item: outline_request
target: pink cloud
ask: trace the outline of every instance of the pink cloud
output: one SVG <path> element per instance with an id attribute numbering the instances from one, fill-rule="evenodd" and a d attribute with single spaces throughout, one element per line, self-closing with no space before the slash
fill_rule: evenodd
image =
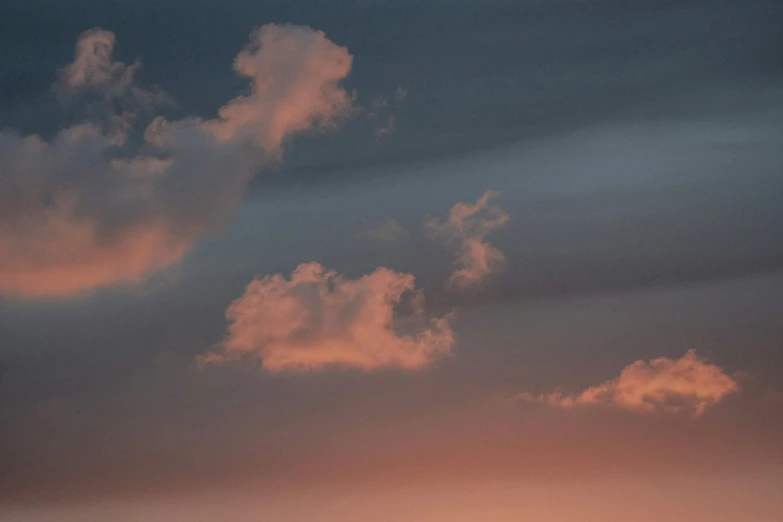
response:
<path id="1" fill-rule="evenodd" d="M 314 371 L 333 366 L 351 367 L 366 370 L 388 367 L 415 369 L 429 365 L 440 356 L 449 353 L 455 342 L 449 316 L 428 319 L 423 312 L 423 296 L 415 287 L 413 276 L 381 267 L 371 273 L 355 279 L 346 278 L 312 261 L 298 266 L 289 279 L 277 274 L 254 280 L 247 287 L 243 296 L 233 302 L 227 311 L 228 336 L 215 352 L 200 359 L 204 363 L 216 363 L 251 357 L 259 357 L 265 369 L 272 372 L 289 371 Z"/>
<path id="2" fill-rule="evenodd" d="M 120 91 L 129 89 L 133 86 L 134 76 L 140 65 L 139 61 L 129 66 L 121 62 L 113 61 L 112 57 L 116 43 L 115 35 L 111 32 L 96 28 L 83 32 L 76 44 L 73 62 L 64 67 L 60 71 L 60 86 L 65 89 L 76 90 L 89 88 L 113 91 Z"/>
<path id="3" fill-rule="evenodd" d="M 194 117 L 172 122 L 158 117 L 144 131 L 144 142 L 133 157 L 121 150 L 129 127 L 135 123 L 135 113 L 112 114 L 105 123 L 85 123 L 63 130 L 49 142 L 36 135 L 24 136 L 12 131 L 0 131 L 0 292 L 28 298 L 68 295 L 109 285 L 142 281 L 153 272 L 178 262 L 201 236 L 219 230 L 234 213 L 250 180 L 271 160 L 279 158 L 285 141 L 296 134 L 333 124 L 350 111 L 352 98 L 339 84 L 350 72 L 351 58 L 346 49 L 329 41 L 321 32 L 304 27 L 266 25 L 252 35 L 249 45 L 238 54 L 234 69 L 251 80 L 250 94 L 229 100 L 214 121 Z M 74 62 L 62 69 L 59 88 L 69 93 L 96 92 L 99 98 L 129 97 L 137 100 L 150 92 L 135 86 L 134 74 L 138 66 L 111 61 L 115 42 L 113 33 L 97 29 L 84 33 L 77 43 Z M 138 108 L 138 104 L 126 104 L 126 108 Z"/>
<path id="4" fill-rule="evenodd" d="M 535 395 L 524 393 L 517 397 L 521 400 L 538 402 L 565 408 L 571 408 L 580 405 L 611 405 L 630 410 L 657 412 L 672 412 L 689 411 L 695 416 L 700 416 L 706 409 L 719 403 L 728 395 L 738 392 L 739 383 L 717 366 L 708 363 L 691 349 L 682 358 L 675 360 L 664 357 L 657 358 L 647 362 L 639 360 L 624 368 L 618 378 L 590 387 L 575 396 L 558 393 Z"/>
<path id="5" fill-rule="evenodd" d="M 499 196 L 499 192 L 488 191 L 474 204 L 459 202 L 451 208 L 448 219 L 444 222 L 438 219 L 425 221 L 426 226 L 438 236 L 444 238 L 448 243 L 456 245 L 460 251 L 457 261 L 458 269 L 453 272 L 449 279 L 450 283 L 459 288 L 477 287 L 488 275 L 502 270 L 506 259 L 503 253 L 484 239 L 489 233 L 505 225 L 510 216 L 499 206 L 489 204 L 492 198 Z"/>
<path id="6" fill-rule="evenodd" d="M 236 97 L 220 109 L 218 119 L 209 123 L 211 129 L 222 139 L 232 139 L 239 136 L 249 138 L 269 151 L 277 151 L 287 136 L 322 126 L 328 126 L 338 119 L 350 115 L 353 97 L 340 86 L 340 82 L 351 71 L 352 59 L 346 48 L 335 45 L 322 32 L 299 26 L 283 26 L 268 24 L 251 34 L 250 42 L 236 57 L 233 70 L 251 80 L 251 94 Z"/>

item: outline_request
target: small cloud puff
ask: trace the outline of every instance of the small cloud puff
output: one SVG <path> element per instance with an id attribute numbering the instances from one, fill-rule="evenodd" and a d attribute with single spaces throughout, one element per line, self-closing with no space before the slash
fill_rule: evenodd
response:
<path id="1" fill-rule="evenodd" d="M 639 360 L 624 368 L 619 377 L 599 385 L 590 387 L 577 395 L 567 395 L 560 393 L 554 393 L 538 395 L 527 393 L 520 394 L 516 399 L 531 402 L 537 402 L 564 408 L 570 408 L 580 405 L 610 405 L 629 410 L 653 412 L 675 412 L 688 411 L 695 417 L 702 415 L 706 409 L 717 404 L 727 396 L 739 390 L 739 383 L 717 366 L 708 363 L 691 349 L 682 358 L 675 360 L 664 357 L 657 358 L 647 362 Z"/>
<path id="2" fill-rule="evenodd" d="M 367 371 L 385 367 L 416 369 L 427 366 L 439 357 L 450 352 L 456 340 L 449 324 L 452 317 L 426 318 L 423 309 L 423 295 L 415 288 L 413 276 L 382 267 L 357 279 L 349 279 L 312 261 L 299 265 L 289 279 L 277 274 L 254 280 L 247 287 L 243 296 L 233 302 L 226 312 L 228 335 L 215 352 L 200 358 L 202 364 L 218 363 L 247 358 L 260 358 L 264 369 L 273 372 L 291 371 L 298 372 L 316 371 L 335 366 L 356 368 Z"/>
<path id="3" fill-rule="evenodd" d="M 449 282 L 456 287 L 461 289 L 478 286 L 489 274 L 501 271 L 505 264 L 505 257 L 503 253 L 484 239 L 489 233 L 505 225 L 509 218 L 508 214 L 499 206 L 490 204 L 490 200 L 501 194 L 495 191 L 487 191 L 475 204 L 459 202 L 451 208 L 448 219 L 444 222 L 438 219 L 427 220 L 425 224 L 435 235 L 458 247 L 460 253 L 456 262 L 459 268 L 450 275 Z"/>

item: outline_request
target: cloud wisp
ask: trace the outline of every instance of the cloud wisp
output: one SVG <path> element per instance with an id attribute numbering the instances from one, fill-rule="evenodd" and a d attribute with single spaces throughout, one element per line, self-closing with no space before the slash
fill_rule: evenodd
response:
<path id="1" fill-rule="evenodd" d="M 347 278 L 312 261 L 299 265 L 288 280 L 283 274 L 271 275 L 252 281 L 241 296 L 227 309 L 228 335 L 215 351 L 199 359 L 202 364 L 219 363 L 250 358 L 260 358 L 263 368 L 271 372 L 310 372 L 332 367 L 355 368 L 368 371 L 386 367 L 409 369 L 423 368 L 450 351 L 456 341 L 450 326 L 451 315 L 432 319 L 424 314 L 422 293 L 416 289 L 413 276 L 382 267 L 357 279 Z"/>
<path id="2" fill-rule="evenodd" d="M 360 232 L 360 237 L 364 237 L 382 243 L 395 243 L 407 238 L 410 236 L 410 232 L 405 229 L 398 221 L 391 217 L 387 217 L 384 221 L 370 225 Z"/>
<path id="3" fill-rule="evenodd" d="M 352 112 L 353 96 L 340 85 L 351 69 L 352 58 L 346 49 L 330 41 L 323 33 L 307 27 L 270 25 L 259 28 L 235 60 L 234 71 L 250 80 L 249 92 L 233 99 L 220 108 L 218 117 L 208 121 L 194 116 L 173 122 L 158 116 L 149 124 L 138 147 L 128 146 L 130 129 L 136 121 L 134 110 L 155 106 L 159 95 L 135 85 L 135 73 L 139 65 L 111 61 L 115 42 L 113 33 L 98 29 L 85 32 L 77 41 L 74 62 L 61 69 L 57 90 L 75 98 L 89 92 L 91 100 L 127 101 L 106 121 L 89 121 L 63 130 L 48 141 L 37 135 L 24 136 L 12 130 L 0 131 L 0 293 L 29 298 L 65 296 L 109 285 L 142 281 L 154 272 L 179 261 L 201 236 L 218 230 L 231 218 L 249 182 L 265 164 L 280 159 L 285 142 L 294 135 L 315 129 L 332 127 Z"/>
<path id="4" fill-rule="evenodd" d="M 116 44 L 116 38 L 113 33 L 99 28 L 84 31 L 77 41 L 74 54 L 74 61 L 59 70 L 58 80 L 54 87 L 61 96 L 76 98 L 88 95 L 105 100 L 122 100 L 133 99 L 139 104 L 148 108 L 166 101 L 164 93 L 144 88 L 138 85 L 135 77 L 141 67 L 141 62 L 137 61 L 129 65 L 112 59 Z"/>
<path id="5" fill-rule="evenodd" d="M 686 411 L 697 417 L 703 414 L 707 409 L 719 403 L 727 396 L 739 391 L 739 383 L 719 367 L 708 362 L 691 349 L 682 358 L 674 360 L 664 357 L 653 359 L 648 362 L 639 360 L 624 368 L 618 378 L 588 388 L 576 395 L 567 395 L 558 392 L 538 395 L 523 393 L 517 396 L 518 400 L 541 403 L 562 408 L 571 408 L 582 405 L 608 405 L 635 411 L 676 413 Z"/>
<path id="6" fill-rule="evenodd" d="M 396 129 L 396 112 L 400 107 L 407 96 L 407 92 L 399 85 L 391 102 L 387 98 L 382 96 L 374 99 L 371 103 L 367 116 L 368 120 L 374 123 L 374 133 L 376 138 L 382 138 L 387 137 L 395 133 Z"/>
<path id="7" fill-rule="evenodd" d="M 459 202 L 450 209 L 449 216 L 445 222 L 436 218 L 425 221 L 425 225 L 432 233 L 458 248 L 459 254 L 456 263 L 458 267 L 450 276 L 449 283 L 460 290 L 478 286 L 491 274 L 499 272 L 505 267 L 505 256 L 501 251 L 486 241 L 486 236 L 491 232 L 504 226 L 510 217 L 500 206 L 489 203 L 501 193 L 494 191 L 486 191 L 475 204 Z"/>

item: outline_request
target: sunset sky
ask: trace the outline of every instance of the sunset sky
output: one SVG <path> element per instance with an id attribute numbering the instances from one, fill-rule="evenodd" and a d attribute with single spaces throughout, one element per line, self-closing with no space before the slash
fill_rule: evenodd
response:
<path id="1" fill-rule="evenodd" d="M 766 0 L 0 0 L 0 522 L 783 522 L 783 22 L 783 2 Z"/>

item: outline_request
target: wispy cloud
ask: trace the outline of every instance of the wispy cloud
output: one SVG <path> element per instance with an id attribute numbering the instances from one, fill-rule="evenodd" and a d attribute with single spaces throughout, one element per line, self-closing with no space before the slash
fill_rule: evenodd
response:
<path id="1" fill-rule="evenodd" d="M 448 218 L 445 222 L 436 218 L 425 221 L 425 225 L 437 236 L 459 249 L 459 256 L 456 262 L 459 268 L 450 275 L 449 282 L 458 288 L 467 288 L 479 285 L 488 275 L 501 271 L 505 263 L 505 257 L 503 253 L 484 239 L 489 233 L 505 225 L 509 218 L 508 214 L 498 205 L 490 204 L 491 200 L 501 194 L 495 191 L 488 191 L 474 204 L 459 202 L 451 208 Z"/>
<path id="2" fill-rule="evenodd" d="M 105 132 L 116 146 L 123 145 L 140 114 L 151 115 L 157 107 L 174 105 L 173 100 L 160 89 L 143 87 L 135 79 L 142 65 L 138 60 L 129 65 L 112 59 L 117 40 L 112 32 L 96 28 L 83 32 L 76 44 L 73 62 L 58 70 L 58 79 L 53 87 L 62 103 L 72 109 L 79 107 L 89 116 L 89 121 L 101 124 Z"/>
<path id="3" fill-rule="evenodd" d="M 396 112 L 402 104 L 407 96 L 407 91 L 399 86 L 390 102 L 387 97 L 380 96 L 372 100 L 370 107 L 367 113 L 367 118 L 375 123 L 374 133 L 377 138 L 382 138 L 393 134 L 396 130 Z"/>
<path id="4" fill-rule="evenodd" d="M 163 94 L 138 86 L 135 76 L 141 67 L 141 61 L 136 61 L 130 65 L 112 59 L 116 43 L 116 39 L 114 33 L 98 28 L 83 32 L 76 44 L 73 62 L 60 69 L 55 89 L 62 94 L 73 96 L 90 93 L 104 98 L 123 98 L 132 97 L 143 103 L 155 103 Z"/>
<path id="5" fill-rule="evenodd" d="M 407 237 L 411 234 L 392 217 L 387 217 L 384 221 L 368 226 L 362 231 L 361 235 L 379 242 L 388 243 L 392 243 L 397 242 Z"/>
<path id="6" fill-rule="evenodd" d="M 706 409 L 719 403 L 727 396 L 740 390 L 738 382 L 727 374 L 719 367 L 708 363 L 691 349 L 682 358 L 674 360 L 664 357 L 653 359 L 648 362 L 639 360 L 624 368 L 618 378 L 590 387 L 576 395 L 557 393 L 534 395 L 528 392 L 518 395 L 519 400 L 537 402 L 564 408 L 570 408 L 581 405 L 610 405 L 630 410 L 657 412 L 674 412 L 689 411 L 695 416 L 701 416 Z"/>
<path id="7" fill-rule="evenodd" d="M 259 358 L 267 371 L 314 371 L 333 366 L 350 367 L 366 370 L 388 367 L 415 369 L 429 365 L 437 358 L 449 352 L 455 341 L 450 325 L 450 316 L 426 318 L 423 308 L 423 295 L 415 288 L 414 277 L 382 267 L 357 279 L 349 279 L 312 261 L 298 266 L 287 280 L 281 273 L 254 280 L 248 285 L 243 296 L 233 302 L 226 312 L 228 335 L 216 351 L 199 359 L 203 363 L 216 363 L 246 358 Z"/>
<path id="8" fill-rule="evenodd" d="M 136 119 L 128 104 L 106 122 L 91 121 L 65 129 L 48 141 L 36 135 L 24 136 L 14 131 L 0 131 L 0 292 L 26 297 L 61 296 L 121 282 L 139 282 L 155 271 L 179 261 L 202 235 L 218 230 L 233 214 L 248 183 L 267 162 L 279 159 L 286 140 L 299 133 L 331 126 L 351 113 L 353 97 L 339 83 L 350 73 L 352 58 L 346 49 L 331 42 L 323 33 L 306 27 L 266 25 L 253 33 L 247 46 L 236 56 L 234 71 L 250 80 L 250 91 L 225 103 L 216 119 L 208 120 L 192 117 L 172 122 L 158 116 L 144 131 L 143 142 L 135 151 L 129 151 L 125 140 Z M 74 62 L 61 69 L 58 90 L 74 95 L 89 91 L 100 99 L 129 98 L 152 102 L 155 94 L 135 85 L 136 64 L 129 65 L 111 60 L 116 38 L 111 32 L 95 29 L 84 33 L 77 43 Z"/>

